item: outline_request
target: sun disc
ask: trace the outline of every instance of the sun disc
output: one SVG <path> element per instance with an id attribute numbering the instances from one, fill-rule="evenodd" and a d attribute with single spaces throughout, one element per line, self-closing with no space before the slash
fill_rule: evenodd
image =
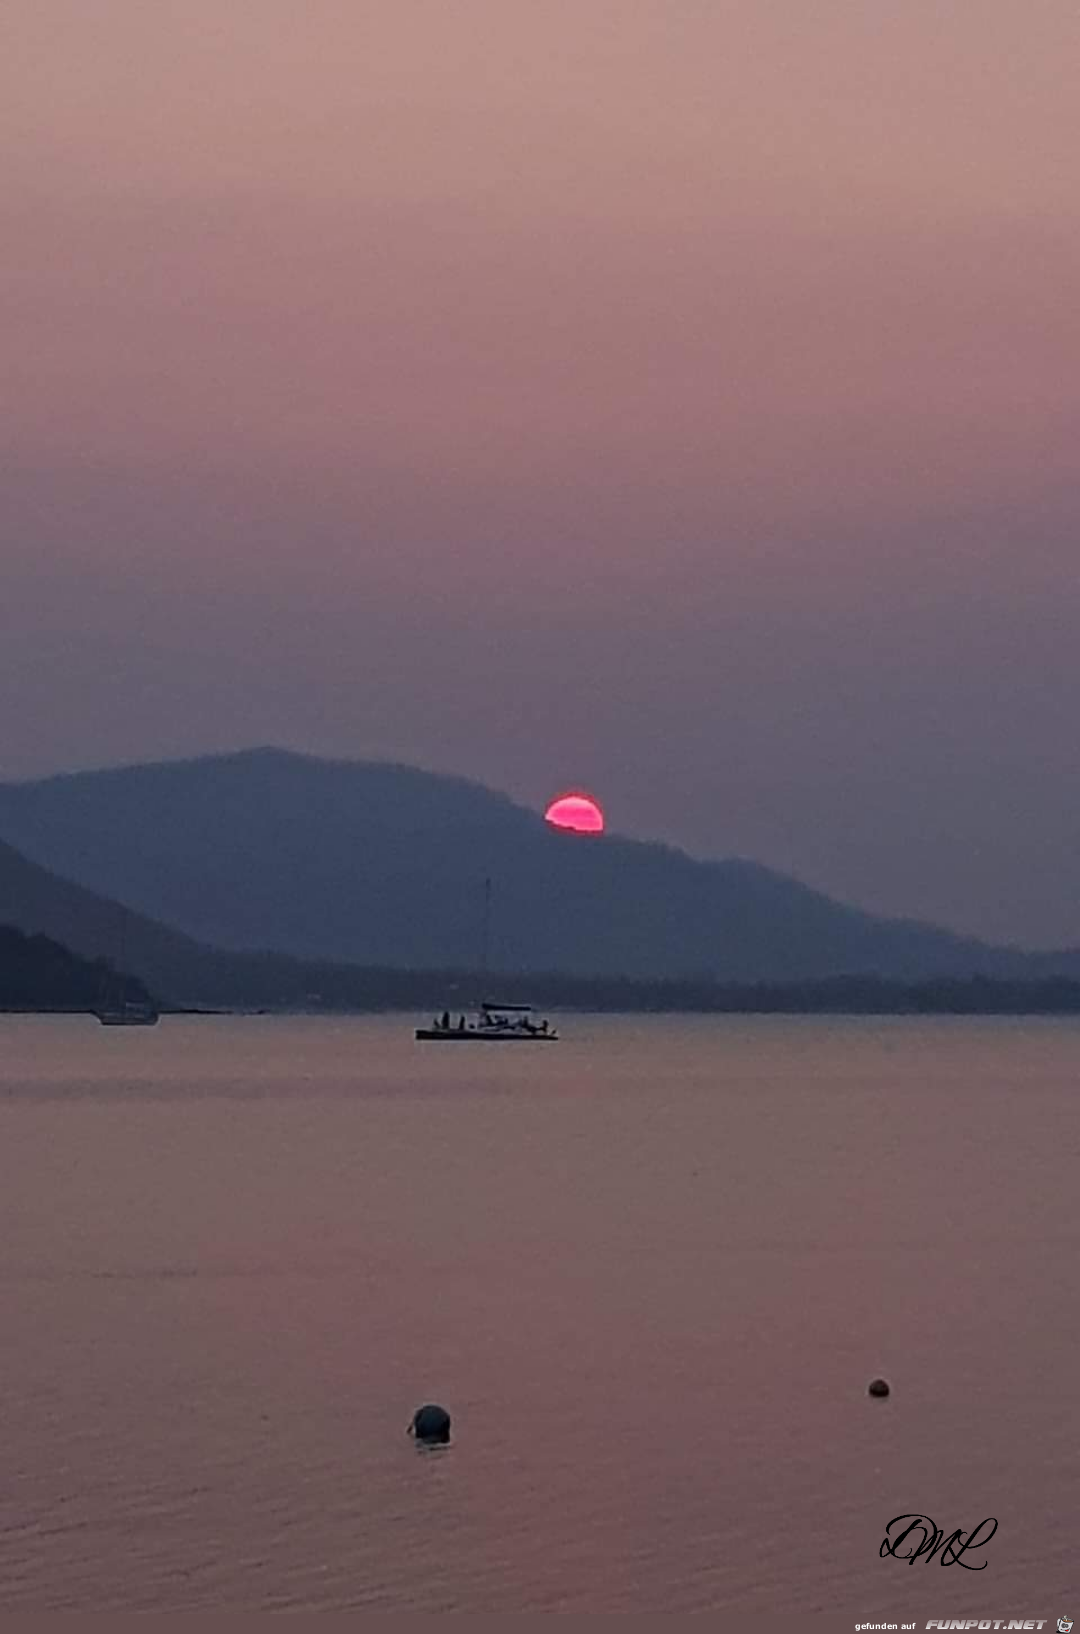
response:
<path id="1" fill-rule="evenodd" d="M 552 827 L 584 834 L 600 834 L 604 832 L 605 822 L 603 810 L 594 798 L 580 791 L 572 791 L 559 796 L 548 806 L 544 818 Z"/>

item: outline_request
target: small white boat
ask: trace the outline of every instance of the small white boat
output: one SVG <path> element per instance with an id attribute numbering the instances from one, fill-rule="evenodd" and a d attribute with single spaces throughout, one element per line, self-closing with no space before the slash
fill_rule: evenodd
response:
<path id="1" fill-rule="evenodd" d="M 122 999 L 102 1003 L 94 1012 L 99 1022 L 107 1026 L 142 1026 L 155 1025 L 159 1019 L 159 1012 L 152 1003 L 136 999 Z"/>
<path id="2" fill-rule="evenodd" d="M 535 1020 L 533 1006 L 520 1004 L 498 1004 L 485 1001 L 471 1014 L 461 1013 L 454 1017 L 447 1011 L 433 1020 L 431 1026 L 417 1028 L 415 1036 L 418 1041 L 448 1043 L 472 1042 L 533 1043 L 558 1041 L 558 1033 L 546 1019 Z"/>
<path id="3" fill-rule="evenodd" d="M 119 931 L 118 962 L 116 967 L 106 967 L 102 977 L 98 1001 L 92 1012 L 103 1026 L 153 1026 L 159 1021 L 159 1011 L 155 1002 L 141 985 L 125 975 L 128 917 L 126 911 L 122 910 Z"/>

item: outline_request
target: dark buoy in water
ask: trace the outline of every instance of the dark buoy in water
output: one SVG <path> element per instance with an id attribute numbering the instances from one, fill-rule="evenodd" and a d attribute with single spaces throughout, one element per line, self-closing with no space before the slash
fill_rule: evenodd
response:
<path id="1" fill-rule="evenodd" d="M 449 1413 L 441 1406 L 434 1404 L 425 1404 L 418 1409 L 414 1415 L 409 1431 L 419 1443 L 431 1445 L 449 1443 L 451 1422 Z"/>
<path id="2" fill-rule="evenodd" d="M 868 1389 L 869 1395 L 873 1397 L 887 1397 L 890 1393 L 890 1386 L 883 1378 L 876 1378 L 870 1382 Z"/>

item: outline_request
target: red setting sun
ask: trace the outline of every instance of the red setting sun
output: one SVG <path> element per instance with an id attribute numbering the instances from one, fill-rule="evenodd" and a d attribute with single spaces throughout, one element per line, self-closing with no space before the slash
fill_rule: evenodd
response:
<path id="1" fill-rule="evenodd" d="M 554 827 L 586 834 L 601 834 L 604 830 L 605 822 L 602 808 L 593 798 L 585 794 L 576 792 L 561 795 L 552 802 L 545 813 L 545 820 Z"/>

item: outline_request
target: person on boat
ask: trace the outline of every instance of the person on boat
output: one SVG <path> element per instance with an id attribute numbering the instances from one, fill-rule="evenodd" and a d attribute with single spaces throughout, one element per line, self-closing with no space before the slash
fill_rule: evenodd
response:
<path id="1" fill-rule="evenodd" d="M 440 1025 L 443 1030 L 449 1030 L 450 1026 L 450 1016 L 448 1011 L 444 1011 L 442 1016 Z"/>
<path id="2" fill-rule="evenodd" d="M 458 1026 L 458 1031 L 462 1033 L 465 1029 L 466 1023 L 466 1018 L 464 1014 L 459 1017 Z"/>

